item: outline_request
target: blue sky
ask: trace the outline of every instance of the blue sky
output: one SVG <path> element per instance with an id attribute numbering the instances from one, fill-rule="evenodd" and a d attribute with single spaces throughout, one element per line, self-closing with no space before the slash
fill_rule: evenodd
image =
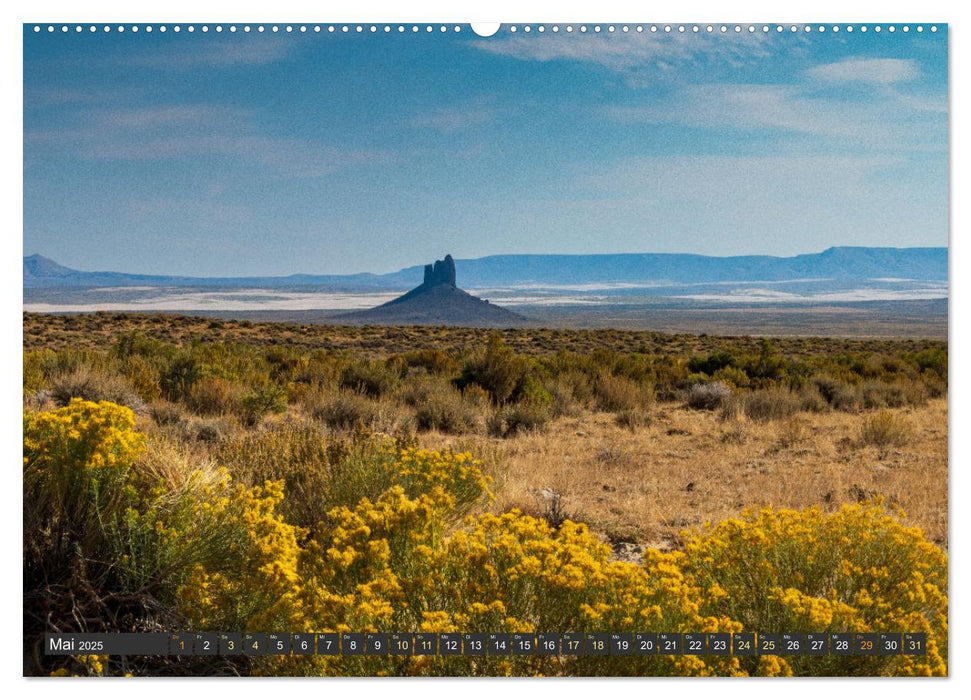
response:
<path id="1" fill-rule="evenodd" d="M 947 246 L 947 32 L 867 32 L 699 34 L 508 32 L 484 40 L 470 33 L 295 33 L 35 33 L 27 26 L 24 47 L 24 247 L 75 268 L 198 275 L 271 275 L 392 270 L 451 254 L 460 258 L 506 253 L 689 252 L 717 255 L 758 253 L 789 255 L 840 245 Z"/>

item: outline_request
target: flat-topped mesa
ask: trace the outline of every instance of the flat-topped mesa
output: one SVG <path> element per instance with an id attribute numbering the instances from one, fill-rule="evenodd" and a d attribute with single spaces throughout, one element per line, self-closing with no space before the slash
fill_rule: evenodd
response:
<path id="1" fill-rule="evenodd" d="M 446 255 L 444 260 L 437 261 L 433 264 L 425 265 L 423 287 L 431 287 L 443 284 L 448 284 L 452 286 L 456 286 L 456 276 L 454 260 L 450 255 Z"/>

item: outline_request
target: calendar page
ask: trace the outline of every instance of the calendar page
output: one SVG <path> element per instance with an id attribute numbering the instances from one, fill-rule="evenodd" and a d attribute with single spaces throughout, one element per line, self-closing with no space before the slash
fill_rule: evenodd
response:
<path id="1" fill-rule="evenodd" d="M 25 676 L 626 676 L 948 676 L 948 25 L 944 23 L 327 23 L 98 23 L 23 24 L 23 667 Z"/>

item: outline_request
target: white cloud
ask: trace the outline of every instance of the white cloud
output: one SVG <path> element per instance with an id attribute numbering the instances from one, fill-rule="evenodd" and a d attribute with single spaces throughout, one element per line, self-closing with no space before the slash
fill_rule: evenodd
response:
<path id="1" fill-rule="evenodd" d="M 665 98 L 646 106 L 607 106 L 604 113 L 616 122 L 656 124 L 672 124 L 685 127 L 744 131 L 777 131 L 841 139 L 841 144 L 867 148 L 920 149 L 943 149 L 946 144 L 946 130 L 943 115 L 946 111 L 945 98 L 911 97 L 886 88 L 856 99 L 817 96 L 800 87 L 784 85 L 719 84 L 684 86 Z"/>
<path id="2" fill-rule="evenodd" d="M 666 70 L 678 64 L 710 57 L 734 65 L 769 56 L 768 39 L 760 32 L 726 36 L 679 33 L 630 32 L 626 33 L 567 33 L 562 30 L 557 34 L 531 35 L 517 34 L 505 39 L 472 41 L 472 45 L 487 52 L 532 61 L 570 60 L 592 63 L 620 73 L 638 73 L 651 68 Z"/>
<path id="3" fill-rule="evenodd" d="M 916 79 L 920 74 L 916 61 L 909 59 L 895 59 L 891 58 L 875 59 L 863 59 L 855 58 L 816 66 L 807 70 L 806 75 L 811 78 L 837 84 L 856 83 L 887 85 Z"/>

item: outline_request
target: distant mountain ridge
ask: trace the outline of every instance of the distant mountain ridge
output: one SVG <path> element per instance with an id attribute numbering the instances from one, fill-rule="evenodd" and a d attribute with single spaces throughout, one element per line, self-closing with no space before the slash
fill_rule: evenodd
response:
<path id="1" fill-rule="evenodd" d="M 455 261 L 466 288 L 603 284 L 693 284 L 723 282 L 781 281 L 804 279 L 832 279 L 836 280 L 893 278 L 945 282 L 948 278 L 948 248 L 832 247 L 822 252 L 786 257 L 757 255 L 721 257 L 688 254 L 500 255 Z M 297 274 L 283 277 L 197 277 L 129 274 L 120 272 L 88 272 L 71 269 L 41 255 L 30 255 L 23 259 L 24 288 L 165 286 L 180 287 L 246 287 L 273 288 L 311 286 L 347 290 L 388 289 L 409 289 L 422 272 L 422 266 L 409 267 L 390 274 L 363 273 L 340 275 Z"/>

